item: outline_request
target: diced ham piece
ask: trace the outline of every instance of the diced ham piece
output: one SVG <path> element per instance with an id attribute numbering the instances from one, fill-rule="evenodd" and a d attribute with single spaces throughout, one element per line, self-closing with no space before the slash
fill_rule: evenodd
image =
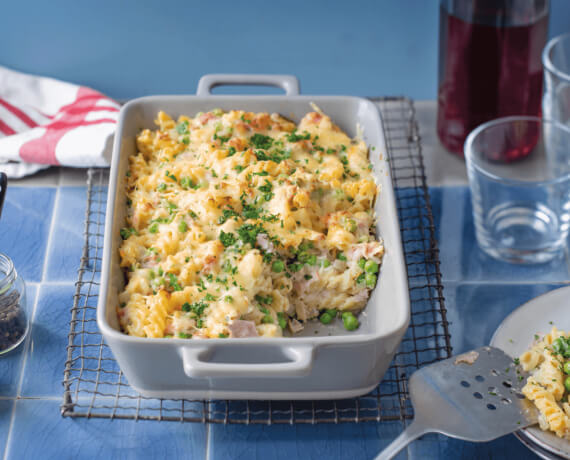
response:
<path id="1" fill-rule="evenodd" d="M 199 121 L 200 121 L 202 125 L 204 125 L 210 120 L 216 118 L 214 114 L 210 112 L 206 112 L 199 117 Z"/>
<path id="2" fill-rule="evenodd" d="M 357 260 L 363 257 L 370 259 L 370 258 L 379 260 L 382 253 L 383 247 L 381 243 L 377 242 L 371 242 L 369 243 L 363 243 L 355 245 L 347 251 L 347 256 L 352 260 Z"/>
<path id="3" fill-rule="evenodd" d="M 258 335 L 254 321 L 240 320 L 239 319 L 233 321 L 228 327 L 230 331 L 230 337 L 235 338 L 240 338 L 257 337 Z"/>

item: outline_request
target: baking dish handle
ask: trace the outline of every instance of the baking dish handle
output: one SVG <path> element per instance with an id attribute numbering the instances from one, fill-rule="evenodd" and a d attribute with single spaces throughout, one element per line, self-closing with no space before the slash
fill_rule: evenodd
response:
<path id="1" fill-rule="evenodd" d="M 184 371 L 186 375 L 192 378 L 239 377 L 278 377 L 301 376 L 307 375 L 311 370 L 313 366 L 314 347 L 310 345 L 297 345 L 282 348 L 282 353 L 291 361 L 279 362 L 256 363 L 246 362 L 233 362 L 229 363 L 223 362 L 213 362 L 209 359 L 215 354 L 215 347 L 182 347 L 182 356 Z M 241 356 L 248 356 L 246 346 Z"/>
<path id="2" fill-rule="evenodd" d="M 271 86 L 280 88 L 284 90 L 287 96 L 300 94 L 299 81 L 295 76 L 291 75 L 263 74 L 206 74 L 200 78 L 197 88 L 196 95 L 201 96 L 211 95 L 211 89 L 218 86 L 227 85 L 252 85 Z"/>

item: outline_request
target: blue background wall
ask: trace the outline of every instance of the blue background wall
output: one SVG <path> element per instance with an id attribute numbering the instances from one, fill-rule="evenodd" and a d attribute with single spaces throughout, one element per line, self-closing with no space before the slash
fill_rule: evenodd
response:
<path id="1" fill-rule="evenodd" d="M 436 90 L 438 23 L 438 0 L 393 0 L 363 1 L 289 0 L 285 2 L 224 0 L 212 1 L 172 0 L 168 1 L 102 0 L 93 1 L 53 0 L 25 2 L 4 2 L 0 19 L 0 64 L 22 71 L 51 76 L 91 86 L 116 98 L 126 98 L 155 93 L 193 93 L 201 74 L 217 72 L 252 73 L 292 73 L 300 78 L 303 92 L 318 94 L 390 95 L 405 94 L 415 98 L 435 98 Z M 570 0 L 551 0 L 550 36 L 570 31 Z"/>

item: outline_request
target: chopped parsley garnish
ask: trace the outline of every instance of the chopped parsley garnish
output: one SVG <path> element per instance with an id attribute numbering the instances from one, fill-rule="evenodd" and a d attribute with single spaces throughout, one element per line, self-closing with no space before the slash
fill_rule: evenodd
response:
<path id="1" fill-rule="evenodd" d="M 258 224 L 244 224 L 237 230 L 240 240 L 245 244 L 250 244 L 253 246 L 255 246 L 257 235 L 260 233 L 266 233 L 266 232 L 262 225 Z"/>
<path id="2" fill-rule="evenodd" d="M 225 248 L 226 247 L 232 246 L 236 242 L 236 238 L 234 234 L 232 233 L 227 233 L 222 230 L 220 234 L 219 238 Z"/>
<path id="3" fill-rule="evenodd" d="M 187 333 L 183 332 L 179 332 L 178 335 L 179 338 L 188 339 L 192 338 L 192 334 Z"/>
<path id="4" fill-rule="evenodd" d="M 271 199 L 274 195 L 272 192 L 272 184 L 266 178 L 265 180 L 265 184 L 263 185 L 258 187 L 258 190 L 264 193 L 263 197 L 264 197 L 265 201 L 270 201 Z"/>
<path id="5" fill-rule="evenodd" d="M 165 190 L 167 186 L 165 183 L 162 183 L 158 185 L 156 190 L 160 192 Z"/>
<path id="6" fill-rule="evenodd" d="M 168 170 L 166 171 L 165 172 L 165 176 L 169 178 L 175 182 L 177 182 L 177 179 L 175 175 L 173 174 L 171 174 Z"/>
<path id="7" fill-rule="evenodd" d="M 266 171 L 262 171 L 260 172 L 254 172 L 253 175 L 262 176 L 267 176 L 270 174 Z"/>
<path id="8" fill-rule="evenodd" d="M 209 301 L 216 301 L 217 299 L 216 297 L 209 293 L 208 292 L 204 298 L 204 300 Z"/>
<path id="9" fill-rule="evenodd" d="M 240 173 L 246 168 L 242 165 L 235 165 L 233 169 L 237 171 L 239 173 Z"/>
<path id="10" fill-rule="evenodd" d="M 257 133 L 250 138 L 250 144 L 254 146 L 255 148 L 264 149 L 266 150 L 270 149 L 273 144 L 274 139 L 269 136 L 264 135 Z"/>
<path id="11" fill-rule="evenodd" d="M 223 333 L 219 333 L 218 337 L 221 338 L 226 338 L 230 337 L 228 335 Z"/>
<path id="12" fill-rule="evenodd" d="M 226 260 L 223 264 L 222 266 L 222 270 L 227 273 L 232 274 L 236 274 L 237 272 L 237 266 L 233 266 L 230 260 Z"/>
<path id="13" fill-rule="evenodd" d="M 258 208 L 252 205 L 248 204 L 244 204 L 242 214 L 245 219 L 255 219 L 259 218 L 262 211 L 262 208 Z"/>
<path id="14" fill-rule="evenodd" d="M 279 163 L 284 160 L 290 158 L 291 154 L 290 150 L 279 150 L 275 151 L 269 155 L 262 150 L 256 150 L 255 153 L 257 160 L 262 161 L 272 161 L 276 163 Z"/>
<path id="15" fill-rule="evenodd" d="M 225 301 L 229 303 L 232 303 L 233 301 L 233 297 L 230 295 L 226 295 L 224 298 Z"/>
<path id="16" fill-rule="evenodd" d="M 190 304 L 186 301 L 182 306 L 182 310 L 186 312 L 190 312 L 192 313 L 197 317 L 199 317 L 203 315 L 204 311 L 209 305 L 203 301 L 200 301 Z"/>
<path id="17" fill-rule="evenodd" d="M 227 136 L 219 136 L 215 133 L 214 132 L 213 139 L 215 140 L 219 140 L 221 144 L 223 144 L 228 141 L 231 137 L 231 135 Z"/>
<path id="18" fill-rule="evenodd" d="M 300 135 L 295 132 L 292 133 L 287 135 L 287 141 L 292 142 L 297 142 L 301 140 L 310 140 L 310 135 L 311 134 L 306 131 L 305 130 L 304 134 Z"/>
<path id="19" fill-rule="evenodd" d="M 193 219 L 197 219 L 198 217 L 198 216 L 194 211 L 190 210 L 188 213 Z"/>
<path id="20" fill-rule="evenodd" d="M 198 183 L 195 184 L 191 178 L 189 177 L 182 177 L 179 182 L 181 187 L 186 190 L 191 189 L 198 189 L 202 186 Z"/>
<path id="21" fill-rule="evenodd" d="M 172 287 L 174 291 L 180 291 L 183 289 L 182 288 L 179 283 L 177 278 L 174 274 L 170 273 L 168 273 L 169 283 L 171 287 Z"/>
<path id="22" fill-rule="evenodd" d="M 225 223 L 229 218 L 234 217 L 238 218 L 238 213 L 231 208 L 227 208 L 222 211 L 222 215 L 219 217 L 218 222 L 221 225 Z"/>
<path id="23" fill-rule="evenodd" d="M 132 235 L 138 235 L 137 231 L 133 228 L 123 228 L 120 230 L 120 234 L 123 240 L 129 239 L 128 238 Z"/>
<path id="24" fill-rule="evenodd" d="M 258 187 L 258 191 L 259 190 L 265 193 L 273 191 L 272 190 L 272 184 L 266 178 L 265 180 L 265 184 L 261 186 Z"/>
<path id="25" fill-rule="evenodd" d="M 157 222 L 153 222 L 149 227 L 149 232 L 153 234 L 158 232 L 158 227 L 159 223 Z"/>
<path id="26" fill-rule="evenodd" d="M 180 233 L 185 233 L 188 229 L 187 223 L 186 222 L 182 220 L 183 221 L 180 221 L 178 225 L 178 229 Z"/>
<path id="27" fill-rule="evenodd" d="M 266 222 L 276 222 L 279 220 L 279 216 L 275 214 L 268 214 L 270 215 L 265 215 L 261 216 L 261 219 Z"/>
<path id="28" fill-rule="evenodd" d="M 552 345 L 553 353 L 561 355 L 565 358 L 570 358 L 570 338 L 560 337 L 553 341 Z"/>
<path id="29" fill-rule="evenodd" d="M 228 157 L 234 156 L 233 155 L 236 153 L 236 149 L 232 146 L 230 146 L 228 150 Z"/>

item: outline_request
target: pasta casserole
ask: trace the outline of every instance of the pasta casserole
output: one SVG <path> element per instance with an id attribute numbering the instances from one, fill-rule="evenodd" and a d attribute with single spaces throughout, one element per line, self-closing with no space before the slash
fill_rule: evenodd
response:
<path id="1" fill-rule="evenodd" d="M 558 437 L 570 439 L 570 406 L 568 399 L 570 392 L 570 333 L 561 332 L 554 326 L 549 334 L 545 334 L 542 338 L 536 335 L 534 344 L 518 358 L 523 370 L 532 372 L 522 390 L 527 399 L 533 402 L 539 411 L 539 425 L 541 429 L 553 431 Z"/>
<path id="2" fill-rule="evenodd" d="M 338 317 L 348 331 L 358 329 L 359 322 L 355 314 L 364 307 L 376 283 L 384 251 L 383 243 L 374 235 L 375 219 L 373 207 L 378 192 L 364 140 L 348 138 L 320 109 L 306 114 L 298 125 L 278 114 L 255 113 L 238 110 L 224 111 L 217 109 L 190 117 L 181 115 L 176 121 L 163 112 L 158 113 L 155 130 L 143 129 L 136 138 L 138 153 L 131 156 L 126 180 L 127 222 L 121 233 L 120 261 L 125 273 L 126 286 L 119 296 L 118 315 L 123 332 L 133 336 L 159 338 L 281 337 L 285 331 L 299 332 L 309 319 L 318 318 L 326 325 Z"/>

